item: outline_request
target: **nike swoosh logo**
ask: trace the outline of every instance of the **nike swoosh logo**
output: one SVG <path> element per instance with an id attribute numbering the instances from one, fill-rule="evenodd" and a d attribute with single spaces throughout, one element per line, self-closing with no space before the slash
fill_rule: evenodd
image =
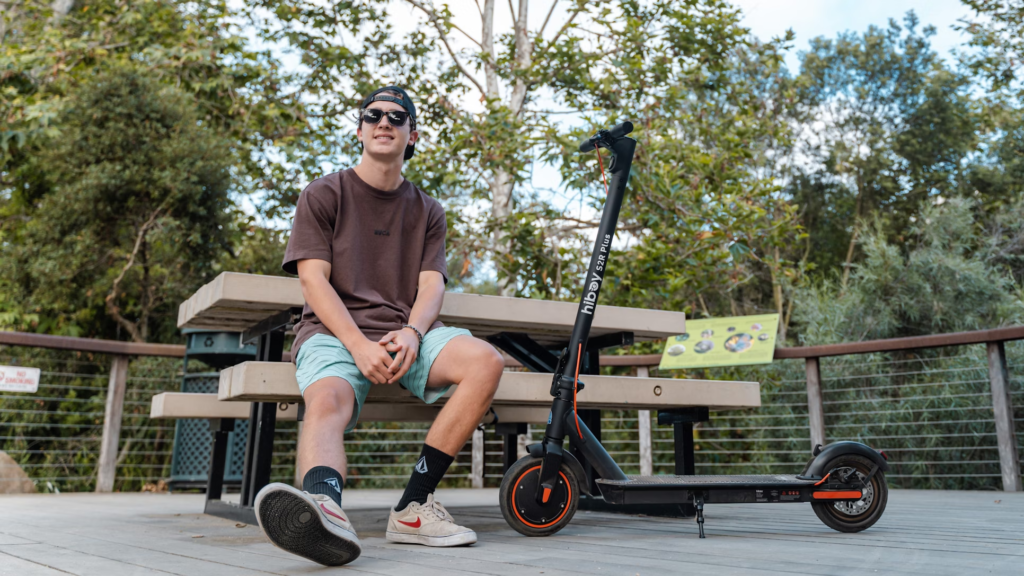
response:
<path id="1" fill-rule="evenodd" d="M 413 528 L 419 528 L 421 525 L 421 521 L 419 517 L 418 516 L 415 522 L 411 522 L 397 521 L 399 523 L 407 526 Z"/>
<path id="2" fill-rule="evenodd" d="M 319 505 L 322 511 L 329 515 L 333 516 L 343 521 L 347 522 L 347 520 L 337 514 L 326 508 L 324 504 L 323 503 L 319 504 Z"/>

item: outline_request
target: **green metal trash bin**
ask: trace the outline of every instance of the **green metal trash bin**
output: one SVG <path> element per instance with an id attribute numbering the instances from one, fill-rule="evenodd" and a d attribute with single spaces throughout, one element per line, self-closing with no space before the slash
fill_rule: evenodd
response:
<path id="1" fill-rule="evenodd" d="M 187 329 L 183 332 L 187 338 L 181 391 L 188 393 L 217 393 L 219 381 L 219 372 L 187 373 L 189 360 L 198 360 L 218 370 L 255 358 L 256 345 L 239 346 L 240 336 L 238 332 L 223 332 Z M 179 419 L 176 423 L 170 482 L 170 489 L 199 488 L 206 487 L 213 437 L 206 419 Z M 248 420 L 235 420 L 234 432 L 230 432 L 224 476 L 225 485 L 239 485 L 242 481 L 248 426 Z"/>

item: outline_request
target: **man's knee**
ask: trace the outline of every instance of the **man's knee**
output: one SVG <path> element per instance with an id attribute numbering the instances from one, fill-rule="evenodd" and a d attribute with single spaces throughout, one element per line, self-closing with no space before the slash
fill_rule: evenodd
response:
<path id="1" fill-rule="evenodd" d="M 315 382 L 308 388 L 303 396 L 306 405 L 304 420 L 309 421 L 314 421 L 336 419 L 343 419 L 347 422 L 351 417 L 355 404 L 354 392 L 350 384 L 340 378 L 332 377 Z"/>
<path id="2" fill-rule="evenodd" d="M 486 342 L 480 341 L 480 345 L 476 355 L 474 364 L 483 376 L 487 377 L 482 379 L 485 383 L 486 390 L 491 396 L 496 391 L 502 374 L 504 370 L 504 359 L 500 353 L 492 346 Z"/>

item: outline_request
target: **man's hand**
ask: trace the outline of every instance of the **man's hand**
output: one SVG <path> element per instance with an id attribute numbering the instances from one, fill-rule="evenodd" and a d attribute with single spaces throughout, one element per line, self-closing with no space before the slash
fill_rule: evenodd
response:
<path id="1" fill-rule="evenodd" d="M 386 383 L 391 384 L 398 382 L 409 370 L 418 356 L 419 342 L 417 335 L 410 329 L 405 328 L 389 332 L 377 343 L 385 348 L 387 352 L 396 353 L 388 368 L 390 376 Z"/>
<path id="2" fill-rule="evenodd" d="M 357 366 L 364 377 L 374 384 L 383 384 L 388 383 L 393 374 L 389 369 L 392 359 L 383 345 L 364 338 L 361 343 L 350 350 Z"/>

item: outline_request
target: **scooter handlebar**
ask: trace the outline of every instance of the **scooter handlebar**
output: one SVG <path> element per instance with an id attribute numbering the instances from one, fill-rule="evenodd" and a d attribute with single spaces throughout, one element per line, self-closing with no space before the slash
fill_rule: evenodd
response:
<path id="1" fill-rule="evenodd" d="M 607 130 L 600 131 L 595 135 L 582 141 L 579 147 L 581 152 L 588 152 L 595 149 L 599 141 L 613 141 L 626 135 L 632 132 L 633 128 L 633 124 L 627 120 Z"/>

